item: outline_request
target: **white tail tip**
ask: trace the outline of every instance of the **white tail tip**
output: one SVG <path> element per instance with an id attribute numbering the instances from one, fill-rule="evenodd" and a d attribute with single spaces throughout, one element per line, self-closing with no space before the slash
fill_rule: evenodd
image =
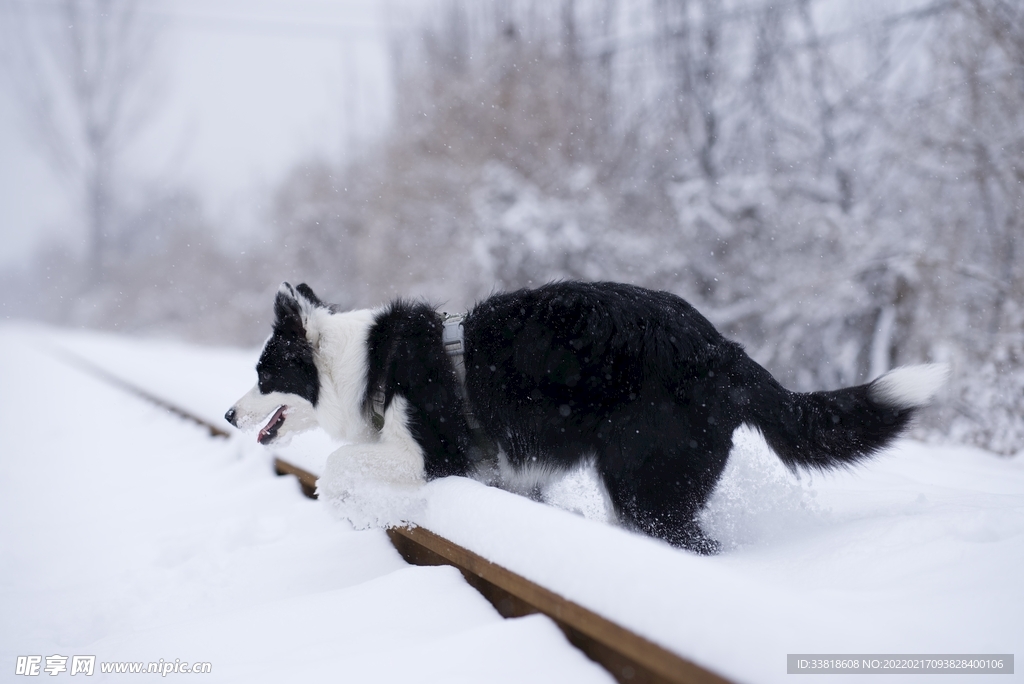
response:
<path id="1" fill-rule="evenodd" d="M 883 404 L 900 408 L 914 408 L 927 405 L 945 385 L 949 377 L 950 369 L 947 364 L 924 364 L 896 368 L 882 375 L 871 383 L 869 392 L 872 399 Z"/>

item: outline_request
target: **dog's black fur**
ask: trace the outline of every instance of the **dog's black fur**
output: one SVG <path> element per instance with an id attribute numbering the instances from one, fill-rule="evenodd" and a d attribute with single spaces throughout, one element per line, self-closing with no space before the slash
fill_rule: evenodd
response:
<path id="1" fill-rule="evenodd" d="M 369 334 L 368 345 L 368 371 L 366 405 L 370 403 L 372 389 L 384 385 L 386 407 L 396 394 L 405 397 L 408 404 L 407 425 L 424 454 L 427 478 L 469 474 L 471 441 L 463 407 L 463 400 L 452 364 L 443 347 L 442 339 L 443 321 L 435 309 L 423 303 L 410 303 L 398 300 L 377 316 Z"/>
<path id="2" fill-rule="evenodd" d="M 915 408 L 877 397 L 870 384 L 831 392 L 795 393 L 785 389 L 735 343 L 726 339 L 693 307 L 675 295 L 622 284 L 567 282 L 492 296 L 475 306 L 464 320 L 466 391 L 472 412 L 515 470 L 536 467 L 565 470 L 592 458 L 620 519 L 629 526 L 699 553 L 713 553 L 718 544 L 703 534 L 695 518 L 711 494 L 726 465 L 734 430 L 745 422 L 758 429 L 786 465 L 825 469 L 853 463 L 885 447 L 905 428 Z M 396 301 L 376 315 L 368 340 L 367 406 L 375 387 L 384 387 L 387 406 L 396 395 L 406 398 L 408 427 L 422 449 L 428 478 L 468 474 L 473 443 L 464 413 L 459 381 L 442 344 L 443 317 L 427 304 Z M 260 388 L 299 393 L 315 405 L 318 394 L 297 316 L 279 296 L 274 336 L 261 357 Z M 309 300 L 320 303 L 306 285 L 298 287 Z"/>
<path id="3" fill-rule="evenodd" d="M 278 295 L 275 300 L 275 323 L 272 335 L 265 345 L 256 366 L 259 389 L 264 394 L 278 392 L 301 396 L 314 406 L 318 403 L 320 387 L 318 372 L 314 360 L 314 352 L 307 338 L 298 302 L 293 298 Z M 309 286 L 303 283 L 296 289 L 314 305 L 326 306 L 318 299 Z"/>

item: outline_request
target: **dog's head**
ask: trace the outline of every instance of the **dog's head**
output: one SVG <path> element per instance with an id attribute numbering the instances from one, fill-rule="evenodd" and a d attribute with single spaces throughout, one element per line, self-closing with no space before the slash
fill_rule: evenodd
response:
<path id="1" fill-rule="evenodd" d="M 321 389 L 318 369 L 315 362 L 316 347 L 318 336 L 316 319 L 318 312 L 330 310 L 305 283 L 294 288 L 286 282 L 280 286 L 274 303 L 275 321 L 272 334 L 265 344 L 256 367 L 258 383 L 226 412 L 225 420 L 243 430 L 263 426 L 256 437 L 259 442 L 266 445 L 285 436 L 310 429 L 317 424 L 316 411 Z"/>

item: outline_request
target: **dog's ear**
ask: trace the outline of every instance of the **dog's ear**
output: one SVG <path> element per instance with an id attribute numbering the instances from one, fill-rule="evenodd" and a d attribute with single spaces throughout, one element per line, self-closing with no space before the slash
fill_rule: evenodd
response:
<path id="1" fill-rule="evenodd" d="M 318 298 L 312 290 L 306 283 L 302 283 L 295 288 L 297 293 L 304 298 L 311 304 L 316 307 L 323 308 L 327 308 L 327 305 Z"/>
<path id="2" fill-rule="evenodd" d="M 303 338 L 305 337 L 305 327 L 303 321 L 302 308 L 295 291 L 289 283 L 283 282 L 276 295 L 274 308 L 276 320 L 274 326 L 275 331 Z"/>

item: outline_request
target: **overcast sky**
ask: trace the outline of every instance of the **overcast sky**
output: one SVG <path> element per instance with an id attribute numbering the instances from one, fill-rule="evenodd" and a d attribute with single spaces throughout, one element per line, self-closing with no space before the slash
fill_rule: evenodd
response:
<path id="1" fill-rule="evenodd" d="M 217 224 L 228 231 L 249 229 L 260 210 L 258 203 L 294 163 L 315 155 L 335 160 L 343 155 L 353 136 L 365 137 L 380 129 L 385 120 L 391 93 L 383 23 L 396 17 L 382 10 L 386 3 L 364 0 L 144 0 L 145 13 L 161 27 L 157 67 L 156 114 L 127 157 L 134 181 L 181 184 L 200 193 Z M 69 186 L 53 173 L 34 141 L 6 69 L 0 69 L 0 266 L 22 261 L 46 238 L 80 242 Z M 31 0 L 0 0 L 0 21 L 13 22 L 12 2 L 35 15 L 55 14 L 53 4 Z"/>

